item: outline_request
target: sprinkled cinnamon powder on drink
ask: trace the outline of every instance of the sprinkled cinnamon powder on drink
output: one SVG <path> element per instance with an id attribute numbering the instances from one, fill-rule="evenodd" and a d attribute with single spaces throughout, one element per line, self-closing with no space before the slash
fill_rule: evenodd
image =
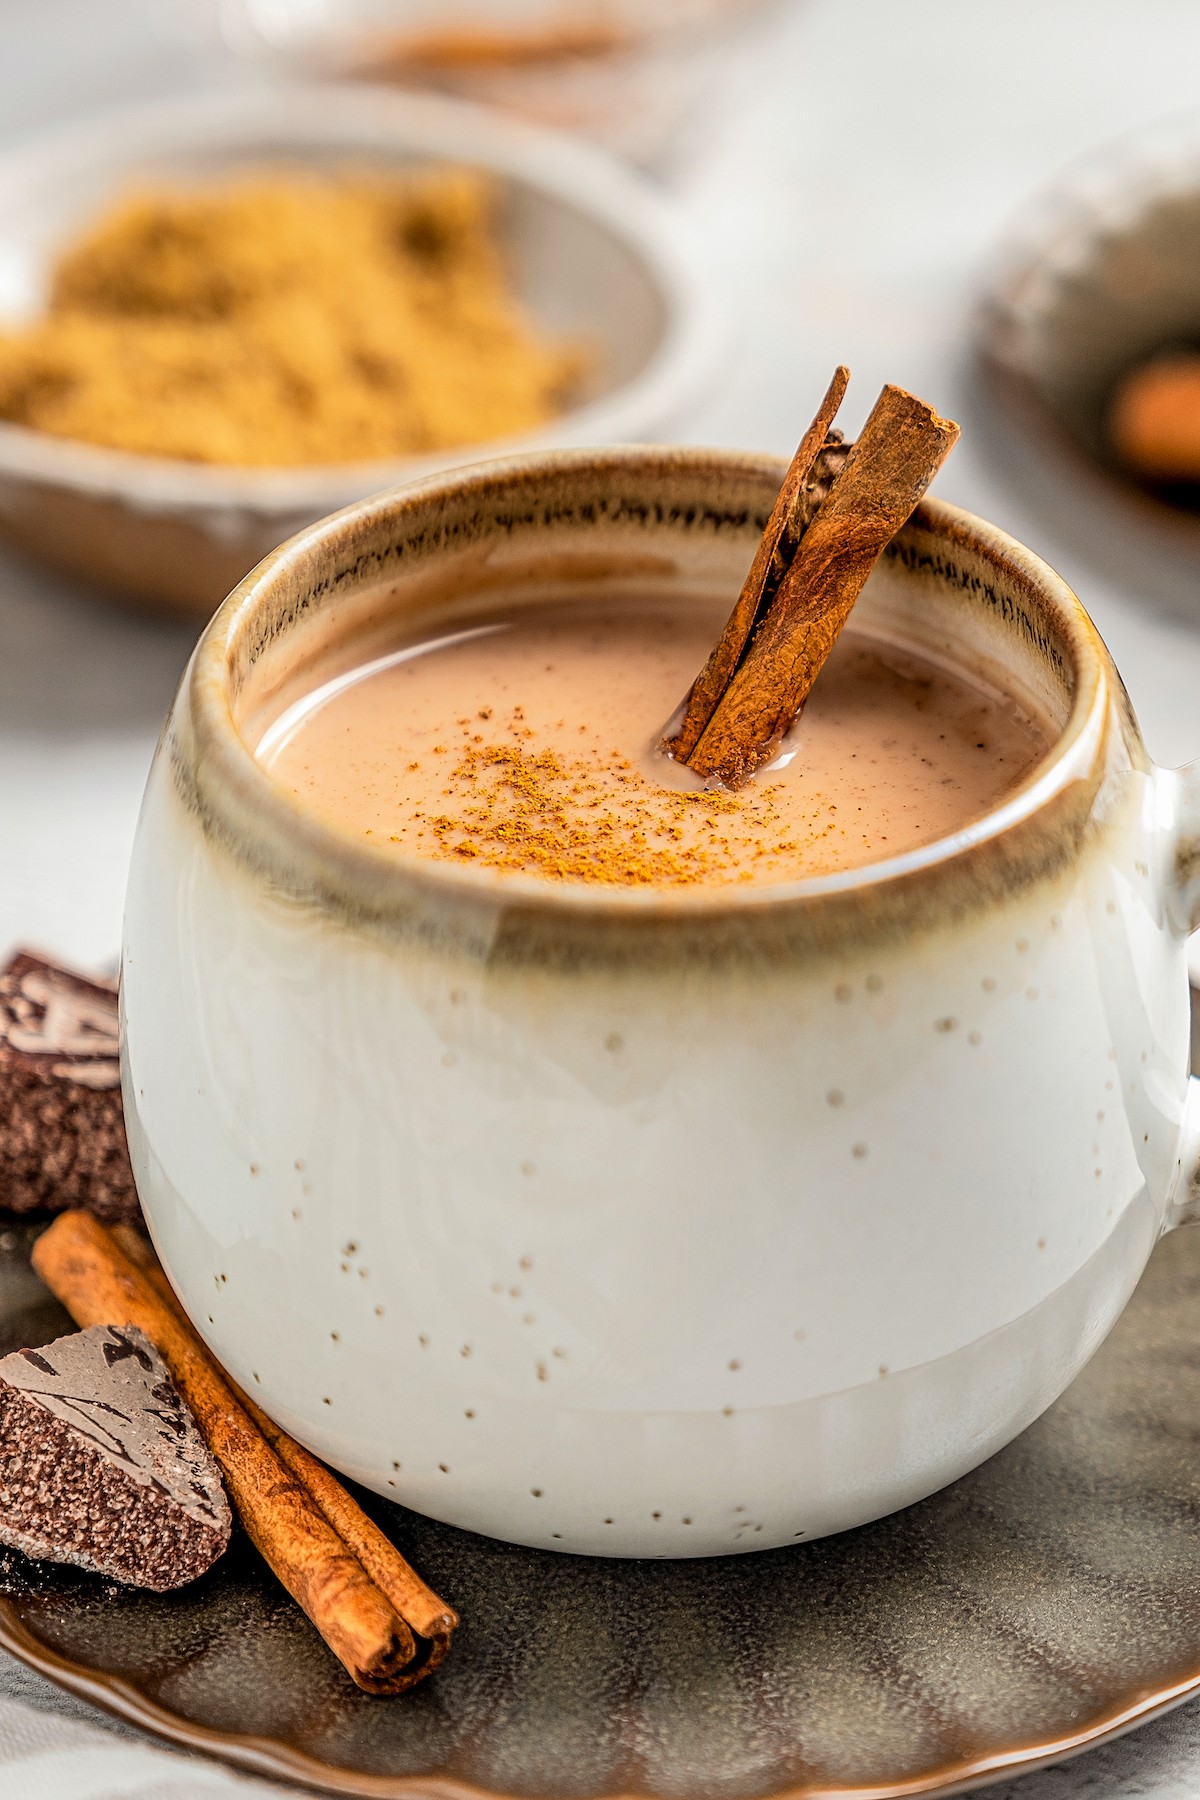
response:
<path id="1" fill-rule="evenodd" d="M 512 875 L 636 889 L 779 883 L 861 866 L 930 842 L 983 813 L 1021 778 L 1045 747 L 1043 733 L 1005 700 L 947 669 L 851 626 L 843 633 L 797 726 L 772 764 L 735 792 L 706 788 L 699 776 L 657 750 L 663 721 L 679 701 L 719 626 L 728 602 L 629 599 L 540 604 L 432 632 L 428 643 L 334 645 L 332 665 L 316 650 L 284 693 L 275 695 L 249 732 L 263 766 L 317 818 L 381 856 L 434 861 L 494 879 Z"/>
<path id="2" fill-rule="evenodd" d="M 677 791 L 655 787 L 627 757 L 528 749 L 519 741 L 520 725 L 513 720 L 513 742 L 465 743 L 450 776 L 455 808 L 427 816 L 416 834 L 418 846 L 493 868 L 528 872 L 563 880 L 609 882 L 624 885 L 680 885 L 717 879 L 753 880 L 752 861 L 770 865 L 798 848 L 788 836 L 769 788 L 756 794 L 757 805 L 750 811 L 735 796 L 707 790 Z M 467 803 L 460 798 L 465 788 L 473 792 Z"/>

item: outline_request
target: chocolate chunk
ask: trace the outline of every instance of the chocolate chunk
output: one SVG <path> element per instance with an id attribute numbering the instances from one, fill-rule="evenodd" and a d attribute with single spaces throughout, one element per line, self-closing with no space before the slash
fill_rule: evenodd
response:
<path id="1" fill-rule="evenodd" d="M 94 1326 L 34 1350 L 21 1350 L 0 1360 L 0 1540 L 34 1558 L 72 1563 L 131 1585 L 162 1591 L 179 1587 L 201 1575 L 227 1547 L 232 1521 L 218 1469 L 156 1348 L 135 1326 Z"/>
<path id="2" fill-rule="evenodd" d="M 0 1208 L 19 1213 L 83 1206 L 107 1221 L 140 1217 L 127 1148 L 119 1083 L 117 995 L 114 989 L 71 972 L 28 952 L 19 952 L 0 972 Z"/>

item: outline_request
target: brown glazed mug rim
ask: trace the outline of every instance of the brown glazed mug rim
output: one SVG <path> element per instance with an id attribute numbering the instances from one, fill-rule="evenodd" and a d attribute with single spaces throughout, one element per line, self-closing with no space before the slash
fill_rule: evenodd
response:
<path id="1" fill-rule="evenodd" d="M 1028 777 L 1004 802 L 954 833 L 910 852 L 844 871 L 782 883 L 659 888 L 568 882 L 371 849 L 319 822 L 263 770 L 238 727 L 233 708 L 238 673 L 270 641 L 262 623 L 283 601 L 285 614 L 308 581 L 307 609 L 316 586 L 325 594 L 369 571 L 380 555 L 367 547 L 382 529 L 434 515 L 447 498 L 497 509 L 539 486 L 588 477 L 693 479 L 698 488 L 726 477 L 762 480 L 767 507 L 787 464 L 774 456 L 707 449 L 623 446 L 615 448 L 534 452 L 427 477 L 354 503 L 297 533 L 252 570 L 216 611 L 192 656 L 166 739 L 177 790 L 209 836 L 226 846 L 236 861 L 280 889 L 370 923 L 415 906 L 522 910 L 571 917 L 710 920 L 865 897 L 893 885 L 933 879 L 1042 814 L 1100 765 L 1114 693 L 1127 710 L 1124 694 L 1101 639 L 1075 593 L 1044 561 L 999 528 L 941 500 L 925 500 L 895 544 L 921 531 L 992 564 L 1031 594 L 1052 619 L 1073 664 L 1074 690 L 1064 727 Z"/>

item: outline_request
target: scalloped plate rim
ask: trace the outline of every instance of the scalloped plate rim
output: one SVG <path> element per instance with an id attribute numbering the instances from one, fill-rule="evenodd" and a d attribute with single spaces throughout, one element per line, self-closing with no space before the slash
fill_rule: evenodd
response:
<path id="1" fill-rule="evenodd" d="M 509 1792 L 476 1786 L 437 1774 L 371 1775 L 324 1762 L 273 1737 L 222 1731 L 190 1721 L 151 1700 L 132 1682 L 76 1662 L 43 1644 L 25 1622 L 12 1598 L 0 1595 L 0 1648 L 71 1694 L 177 1748 L 211 1757 L 242 1772 L 297 1783 L 318 1792 L 363 1800 L 517 1800 Z M 1165 1688 L 1151 1690 L 1118 1711 L 1102 1715 L 1070 1735 L 932 1770 L 893 1784 L 862 1786 L 801 1785 L 763 1793 L 757 1800 L 919 1800 L 924 1796 L 953 1796 L 1066 1761 L 1166 1714 L 1200 1692 L 1199 1667 L 1193 1674 Z M 645 1791 L 597 1795 L 594 1800 L 661 1800 Z"/>

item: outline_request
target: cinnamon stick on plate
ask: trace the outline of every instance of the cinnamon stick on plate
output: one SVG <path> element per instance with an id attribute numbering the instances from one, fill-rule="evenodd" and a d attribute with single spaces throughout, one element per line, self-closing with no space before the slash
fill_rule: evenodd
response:
<path id="1" fill-rule="evenodd" d="M 422 1679 L 434 1663 L 433 1652 L 419 1663 L 413 1634 L 391 1597 L 350 1547 L 306 1485 L 271 1441 L 157 1278 L 129 1258 L 109 1230 L 88 1214 L 73 1210 L 62 1214 L 34 1244 L 33 1267 L 79 1323 L 137 1325 L 160 1351 L 223 1472 L 231 1499 L 253 1543 L 360 1687 L 374 1694 L 398 1693 Z M 433 1631 L 440 1613 L 440 1661 L 456 1617 L 403 1565 L 426 1599 L 423 1617 Z M 372 1543 L 368 1552 L 382 1569 L 383 1553 Z M 358 1510 L 344 1494 L 343 1518 Z M 326 1470 L 321 1472 L 330 1487 L 338 1486 Z"/>
<path id="2" fill-rule="evenodd" d="M 680 722 L 669 729 L 663 745 L 675 758 L 716 784 L 738 788 L 773 755 L 813 686 L 875 562 L 914 509 L 958 437 L 959 427 L 901 388 L 886 385 L 855 444 L 846 448 L 831 425 L 849 381 L 847 369 L 839 367 L 817 414 L 796 453 L 738 599 L 720 640 L 686 698 Z"/>
<path id="3" fill-rule="evenodd" d="M 408 1684 L 431 1673 L 446 1656 L 458 1618 L 454 1611 L 431 1590 L 390 1541 L 320 1461 L 273 1422 L 227 1375 L 226 1380 L 272 1449 L 300 1481 L 327 1520 L 411 1630 L 428 1643 L 418 1668 L 405 1671 Z M 151 1281 L 162 1298 L 188 1330 L 192 1329 L 148 1240 L 134 1227 L 123 1223 L 112 1228 L 112 1236 L 131 1262 Z"/>

